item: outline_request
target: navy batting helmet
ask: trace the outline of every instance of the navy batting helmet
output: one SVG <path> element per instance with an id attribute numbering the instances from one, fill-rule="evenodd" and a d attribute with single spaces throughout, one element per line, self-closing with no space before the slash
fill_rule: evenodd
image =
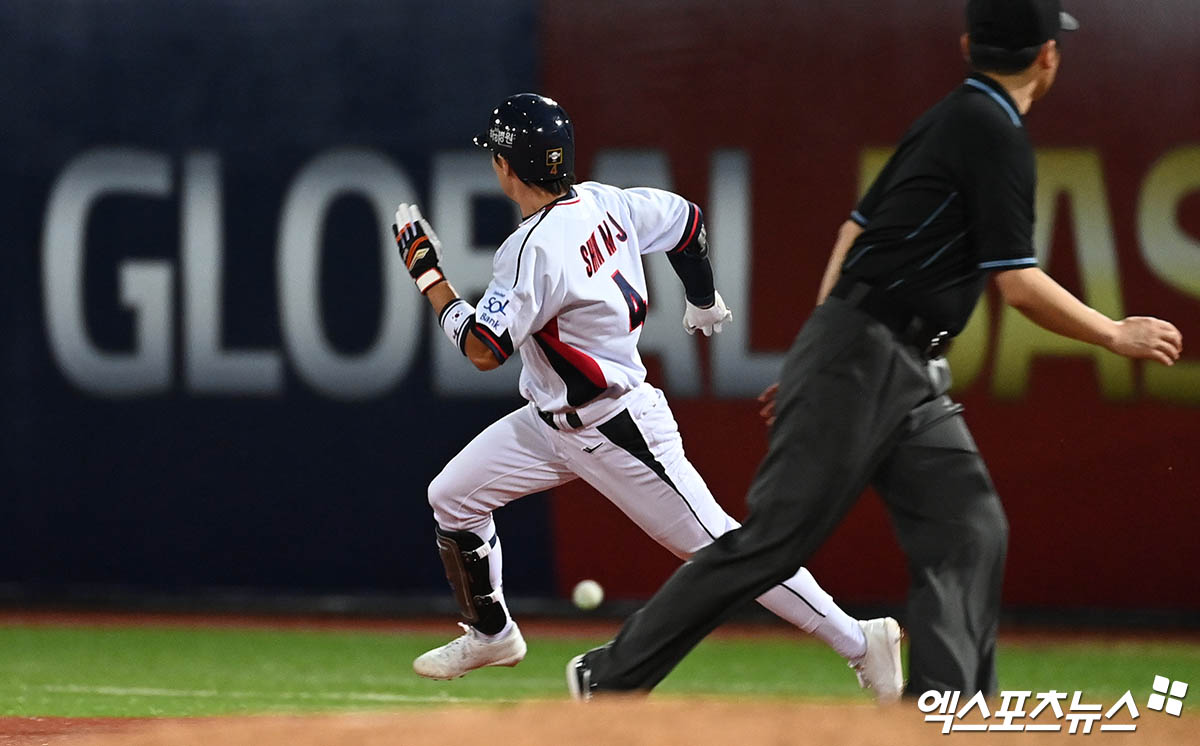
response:
<path id="1" fill-rule="evenodd" d="M 520 179 L 531 182 L 545 182 L 557 180 L 574 172 L 574 147 L 573 126 L 565 110 L 555 100 L 532 93 L 523 93 L 508 97 L 493 111 L 486 131 L 473 138 L 475 144 L 505 158 Z"/>

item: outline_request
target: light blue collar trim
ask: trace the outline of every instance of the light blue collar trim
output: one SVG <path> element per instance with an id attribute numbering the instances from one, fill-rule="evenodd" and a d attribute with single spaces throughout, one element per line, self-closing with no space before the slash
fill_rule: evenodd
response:
<path id="1" fill-rule="evenodd" d="M 983 83 L 972 78 L 967 78 L 965 83 L 970 86 L 980 90 L 986 93 L 998 103 L 1007 113 L 1015 126 L 1021 127 L 1022 123 L 1018 113 L 1007 100 L 990 87 Z"/>
<path id="2" fill-rule="evenodd" d="M 1037 266 L 1037 260 L 1034 256 L 1025 258 L 989 261 L 978 264 L 978 269 L 989 269 L 1008 268 L 1022 266 Z"/>

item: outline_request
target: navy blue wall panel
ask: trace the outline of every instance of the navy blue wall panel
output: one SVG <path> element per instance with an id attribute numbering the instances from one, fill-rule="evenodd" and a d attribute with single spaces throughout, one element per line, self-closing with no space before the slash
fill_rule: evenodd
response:
<path id="1" fill-rule="evenodd" d="M 0 582 L 45 592 L 79 582 L 167 592 L 216 587 L 423 593 L 445 590 L 424 486 L 468 438 L 520 402 L 514 388 L 509 396 L 443 396 L 433 392 L 430 369 L 428 328 L 404 342 L 412 360 L 388 385 L 331 395 L 304 378 L 284 339 L 279 263 L 286 201 L 313 160 L 345 149 L 400 168 L 425 202 L 435 152 L 464 148 L 502 96 L 536 86 L 536 9 L 532 0 L 429 2 L 180 0 L 172 1 L 11 0 L 0 5 L 0 352 Z M 350 359 L 369 350 L 381 331 L 387 257 L 379 252 L 380 212 L 353 190 L 331 199 L 318 241 L 317 298 L 327 346 Z M 206 220 L 216 216 L 221 266 L 218 336 L 224 350 L 257 350 L 274 359 L 273 385 L 214 385 L 211 371 L 190 372 L 184 298 L 205 268 L 185 270 L 181 246 L 189 194 Z M 151 336 L 169 343 L 167 378 L 122 393 L 87 383 L 89 372 L 71 374 L 51 341 L 51 313 L 88 340 L 91 359 L 136 354 Z M 552 587 L 546 500 L 535 496 L 505 511 L 505 537 L 521 550 L 508 552 L 508 585 L 515 593 L 544 593 Z M 117 180 L 128 170 L 144 190 L 109 190 L 96 198 L 78 224 L 82 280 L 58 279 L 80 296 L 78 315 L 45 278 L 71 210 L 52 211 L 52 201 L 70 202 L 69 176 Z M 127 303 L 133 266 L 161 268 L 170 302 L 157 334 L 137 331 L 157 314 Z M 481 221 L 476 233 L 496 243 L 506 235 L 504 220 Z M 428 314 L 415 300 L 406 310 Z"/>

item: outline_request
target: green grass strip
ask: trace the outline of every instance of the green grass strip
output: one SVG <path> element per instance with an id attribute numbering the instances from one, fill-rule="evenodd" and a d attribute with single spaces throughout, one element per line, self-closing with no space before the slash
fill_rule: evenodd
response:
<path id="1" fill-rule="evenodd" d="M 284 713 L 382 710 L 464 704 L 504 704 L 532 698 L 564 699 L 563 668 L 569 657 L 605 641 L 593 638 L 531 637 L 528 658 L 517 668 L 484 669 L 454 682 L 427 681 L 410 672 L 413 657 L 449 639 L 451 626 L 445 636 L 397 632 L 183 627 L 102 627 L 0 626 L 0 715 L 94 717 L 200 716 L 239 713 Z M 864 701 L 852 673 L 838 656 L 815 641 L 784 634 L 756 639 L 713 638 L 704 642 L 658 690 L 663 696 L 695 694 L 748 698 L 776 697 Z M 1084 691 L 1084 701 L 1111 705 L 1128 689 L 1142 706 L 1156 673 L 1200 687 L 1200 645 L 1168 642 L 1039 643 L 1019 642 L 1001 643 L 1001 689 Z M 1200 695 L 1190 691 L 1184 707 L 1195 710 L 1200 706 Z"/>

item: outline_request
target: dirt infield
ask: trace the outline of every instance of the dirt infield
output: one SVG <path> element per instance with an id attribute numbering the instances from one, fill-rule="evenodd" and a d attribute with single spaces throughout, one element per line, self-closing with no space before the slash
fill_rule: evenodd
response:
<path id="1" fill-rule="evenodd" d="M 0 746 L 31 746 L 54 745 L 64 743 L 76 743 L 83 738 L 94 735 L 111 734 L 122 736 L 143 726 L 157 725 L 160 721 L 132 718 L 77 718 L 55 717 L 0 717 Z"/>
<path id="2" fill-rule="evenodd" d="M 532 702 L 506 707 L 428 710 L 383 714 L 145 720 L 0 719 L 0 745 L 19 746 L 38 744 L 81 746 L 307 746 L 348 743 L 357 746 L 416 746 L 484 742 L 508 746 L 710 746 L 788 746 L 794 744 L 838 744 L 842 746 L 910 746 L 968 740 L 975 743 L 1060 744 L 1081 737 L 1060 733 L 962 733 L 942 736 L 939 724 L 927 723 L 912 704 L 883 709 L 870 706 L 718 701 L 638 700 L 578 704 L 567 702 Z M 1104 746 L 1171 746 L 1198 743 L 1196 725 L 1187 715 L 1177 719 L 1152 713 L 1139 719 L 1137 732 L 1094 732 L 1086 738 Z"/>

